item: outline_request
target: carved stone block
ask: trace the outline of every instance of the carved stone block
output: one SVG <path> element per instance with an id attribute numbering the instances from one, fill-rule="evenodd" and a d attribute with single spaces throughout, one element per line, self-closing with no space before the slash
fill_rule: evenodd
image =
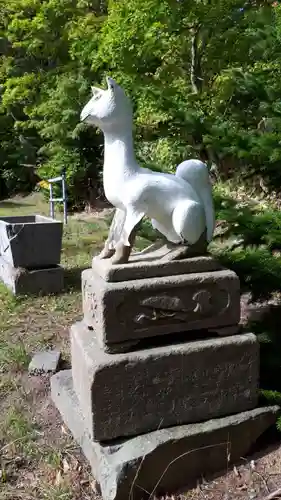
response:
<path id="1" fill-rule="evenodd" d="M 72 370 L 74 388 L 92 440 L 104 441 L 138 434 L 170 426 L 193 422 L 198 422 L 255 408 L 258 397 L 259 358 L 259 344 L 254 334 L 246 334 L 162 346 L 121 354 L 108 354 L 98 347 L 94 335 L 82 322 L 72 326 L 71 333 Z"/>
<path id="2" fill-rule="evenodd" d="M 237 325 L 240 320 L 240 292 L 239 279 L 235 273 L 226 269 L 216 271 L 150 278 L 110 283 L 104 280 L 91 270 L 87 270 L 82 273 L 82 287 L 84 319 L 87 326 L 94 329 L 99 345 L 110 352 L 118 352 L 126 342 L 135 342 L 141 339 L 162 335 L 188 331 L 201 330 Z"/>

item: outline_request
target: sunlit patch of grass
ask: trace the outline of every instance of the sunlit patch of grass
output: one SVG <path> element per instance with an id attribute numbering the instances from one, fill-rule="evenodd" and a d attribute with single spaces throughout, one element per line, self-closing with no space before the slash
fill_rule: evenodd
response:
<path id="1" fill-rule="evenodd" d="M 48 453 L 47 453 L 45 457 L 44 456 L 45 461 L 50 467 L 56 469 L 54 470 L 59 470 L 60 466 L 61 468 L 62 454 L 60 450 L 52 450 Z"/>
<path id="2" fill-rule="evenodd" d="M 23 342 L 19 341 L 14 344 L 0 339 L 0 373 L 4 372 L 8 370 L 12 371 L 17 370 L 21 370 L 26 369 L 29 363 L 30 359 Z"/>
<path id="3" fill-rule="evenodd" d="M 13 440 L 22 439 L 28 439 L 32 433 L 32 426 L 26 417 L 23 412 L 16 408 L 11 408 L 8 412 L 5 420 L 2 426 L 2 432 L 4 436 L 8 437 Z"/>
<path id="4" fill-rule="evenodd" d="M 7 311 L 12 312 L 16 307 L 18 303 L 17 299 L 13 296 L 12 292 L 1 282 L 0 283 L 0 321 L 1 319 L 1 314 L 3 314 Z M 1 323 L 0 325 L 0 332 L 1 330 Z"/>
<path id="5" fill-rule="evenodd" d="M 41 484 L 39 489 L 42 500 L 72 500 L 73 498 L 72 490 L 71 485 L 66 479 L 63 479 L 61 484 L 57 485 L 43 484 Z"/>
<path id="6" fill-rule="evenodd" d="M 25 457 L 29 457 L 38 452 L 35 444 L 37 436 L 35 427 L 30 418 L 30 415 L 26 414 L 22 407 L 13 405 L 4 414 L 1 419 L 0 435 L 1 449 L 1 455 L 4 457 L 11 457 L 20 454 Z"/>
<path id="7" fill-rule="evenodd" d="M 18 389 L 18 382 L 14 376 L 14 375 L 9 372 L 7 373 L 1 373 L 0 380 L 0 400 L 3 400 L 7 396 L 13 391 Z"/>

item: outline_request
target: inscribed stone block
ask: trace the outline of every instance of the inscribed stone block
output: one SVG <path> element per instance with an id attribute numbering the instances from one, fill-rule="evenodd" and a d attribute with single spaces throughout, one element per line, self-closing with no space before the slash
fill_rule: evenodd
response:
<path id="1" fill-rule="evenodd" d="M 245 334 L 167 345 L 120 354 L 108 354 L 99 348 L 92 332 L 82 323 L 76 323 L 71 329 L 72 370 L 74 387 L 91 436 L 95 440 L 104 441 L 151 431 L 156 429 L 185 423 L 198 422 L 251 409 L 256 405 L 258 397 L 259 355 L 259 344 L 254 334 Z"/>

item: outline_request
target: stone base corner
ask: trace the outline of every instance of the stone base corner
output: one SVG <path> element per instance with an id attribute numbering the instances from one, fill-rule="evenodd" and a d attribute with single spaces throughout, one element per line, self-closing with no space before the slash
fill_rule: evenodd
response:
<path id="1" fill-rule="evenodd" d="M 232 463 L 247 455 L 254 443 L 270 426 L 274 425 L 279 411 L 277 406 L 259 408 L 227 417 L 210 420 L 197 424 L 191 424 L 162 429 L 135 437 L 103 444 L 91 440 L 73 388 L 71 371 L 63 371 L 58 373 L 51 378 L 51 387 L 52 397 L 66 424 L 81 447 L 91 465 L 94 476 L 100 486 L 101 492 L 104 500 L 123 500 L 127 498 L 133 498 L 139 500 L 149 496 L 173 493 L 206 474 L 222 471 L 226 468 L 226 460 L 227 450 L 230 450 L 230 459 Z"/>

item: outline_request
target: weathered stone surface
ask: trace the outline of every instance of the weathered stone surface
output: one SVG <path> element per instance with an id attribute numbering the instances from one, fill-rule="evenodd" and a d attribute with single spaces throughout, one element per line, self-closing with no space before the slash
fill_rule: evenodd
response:
<path id="1" fill-rule="evenodd" d="M 27 294 L 43 295 L 57 293 L 62 291 L 64 284 L 64 269 L 60 266 L 56 266 L 51 268 L 34 270 L 30 270 L 19 268 L 15 268 L 2 257 L 0 255 L 0 280 L 16 295 L 29 295 Z"/>
<path id="2" fill-rule="evenodd" d="M 257 405 L 259 368 L 259 346 L 255 335 L 249 334 L 162 346 L 119 354 L 108 354 L 98 347 L 93 333 L 80 322 L 71 327 L 71 342 L 72 368 L 74 387 L 84 415 L 86 424 L 93 439 L 103 441 L 150 431 L 162 427 L 200 421 L 250 409 Z"/>
<path id="3" fill-rule="evenodd" d="M 219 336 L 229 336 L 237 334 L 242 332 L 242 326 L 240 325 L 235 325 L 233 326 L 224 327 L 218 328 L 210 329 L 207 331 L 211 334 L 215 334 Z"/>
<path id="4" fill-rule="evenodd" d="M 214 271 L 223 269 L 222 265 L 210 255 L 205 255 L 178 260 L 169 260 L 170 251 L 168 245 L 162 245 L 160 248 L 149 251 L 150 247 L 144 251 L 131 254 L 129 262 L 125 264 L 112 264 L 110 259 L 101 259 L 95 256 L 92 262 L 92 268 L 96 274 L 106 281 L 111 282 L 116 282 L 159 277 L 193 273 Z"/>
<path id="5" fill-rule="evenodd" d="M 53 374 L 57 371 L 61 357 L 60 351 L 56 350 L 48 350 L 50 351 L 37 352 L 33 357 L 29 365 L 28 371 L 30 375 L 40 375 L 46 373 L 53 373 Z"/>
<path id="6" fill-rule="evenodd" d="M 7 262 L 16 268 L 36 269 L 56 266 L 60 263 L 63 226 L 62 222 L 38 215 L 32 215 L 30 216 L 1 217 L 0 222 L 0 256 L 4 257 Z"/>
<path id="7" fill-rule="evenodd" d="M 52 397 L 66 424 L 81 447 L 92 468 L 93 474 L 100 485 L 104 500 L 122 500 L 132 498 L 138 500 L 146 498 L 145 492 L 158 494 L 173 493 L 209 473 L 219 472 L 225 469 L 227 465 L 227 453 L 229 452 L 231 464 L 247 455 L 251 447 L 267 428 L 275 424 L 279 410 L 278 406 L 259 408 L 223 418 L 206 421 L 206 422 L 157 430 L 153 432 L 106 445 L 95 442 L 91 440 L 75 393 L 72 386 L 72 377 L 70 371 L 64 371 L 53 376 L 51 380 Z"/>
<path id="8" fill-rule="evenodd" d="M 239 279 L 233 271 L 225 270 L 143 279 L 113 283 L 107 282 L 95 274 L 93 270 L 87 270 L 82 273 L 82 286 L 84 321 L 95 330 L 99 344 L 110 351 L 110 344 L 115 344 L 115 351 L 118 343 L 161 335 L 195 330 L 237 325 L 240 320 L 240 292 Z"/>

